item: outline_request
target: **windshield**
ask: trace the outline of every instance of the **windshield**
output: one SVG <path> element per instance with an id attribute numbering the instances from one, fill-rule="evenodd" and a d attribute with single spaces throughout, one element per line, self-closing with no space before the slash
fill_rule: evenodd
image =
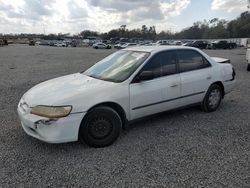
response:
<path id="1" fill-rule="evenodd" d="M 95 78 L 108 81 L 115 82 L 121 82 L 127 79 L 146 59 L 149 55 L 149 53 L 145 52 L 129 51 L 123 50 L 112 54 L 94 65 L 84 72 L 85 75 Z"/>

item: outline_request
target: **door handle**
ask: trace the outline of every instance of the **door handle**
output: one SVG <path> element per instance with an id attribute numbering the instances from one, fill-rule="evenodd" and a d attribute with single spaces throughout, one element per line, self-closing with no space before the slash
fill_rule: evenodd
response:
<path id="1" fill-rule="evenodd" d="M 178 85 L 178 83 L 175 83 L 170 86 L 171 87 L 177 87 Z"/>

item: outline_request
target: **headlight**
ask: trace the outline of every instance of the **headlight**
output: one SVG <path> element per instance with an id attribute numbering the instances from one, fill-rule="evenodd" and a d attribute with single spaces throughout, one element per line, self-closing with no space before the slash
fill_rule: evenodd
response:
<path id="1" fill-rule="evenodd" d="M 44 117 L 53 118 L 58 118 L 65 117 L 69 115 L 72 109 L 72 107 L 70 106 L 57 106 L 59 107 L 53 106 L 36 106 L 32 108 L 31 113 L 32 114 Z"/>

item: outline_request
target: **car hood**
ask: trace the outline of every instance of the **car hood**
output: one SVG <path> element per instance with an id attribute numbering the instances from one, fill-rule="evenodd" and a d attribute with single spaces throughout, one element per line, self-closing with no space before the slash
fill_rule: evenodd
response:
<path id="1" fill-rule="evenodd" d="M 25 93 L 22 99 L 31 107 L 38 105 L 48 105 L 52 106 L 69 105 L 68 103 L 78 96 L 83 94 L 90 95 L 103 89 L 114 83 L 105 81 L 92 78 L 87 76 L 80 73 L 75 73 L 77 74 L 73 74 L 53 79 L 43 82 L 35 86 Z"/>

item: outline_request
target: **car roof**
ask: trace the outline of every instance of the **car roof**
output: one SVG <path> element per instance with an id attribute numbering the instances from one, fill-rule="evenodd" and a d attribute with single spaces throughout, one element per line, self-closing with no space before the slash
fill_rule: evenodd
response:
<path id="1" fill-rule="evenodd" d="M 154 53 L 167 50 L 173 50 L 188 49 L 196 50 L 196 48 L 183 46 L 141 46 L 137 47 L 130 47 L 122 50 L 135 51 L 148 52 L 152 53 L 152 52 Z"/>

